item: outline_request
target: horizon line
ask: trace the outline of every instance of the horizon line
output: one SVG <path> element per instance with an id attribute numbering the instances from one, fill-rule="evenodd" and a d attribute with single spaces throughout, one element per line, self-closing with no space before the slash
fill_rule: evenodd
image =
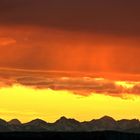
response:
<path id="1" fill-rule="evenodd" d="M 138 120 L 140 123 L 140 119 L 136 118 L 128 119 L 123 118 L 121 119 L 114 119 L 113 117 L 106 115 L 103 116 L 98 118 L 94 118 L 90 120 L 86 121 L 88 120 L 80 121 L 77 119 L 70 117 L 62 116 L 57 119 L 56 120 L 52 122 L 48 122 L 47 120 L 39 118 L 38 117 L 29 121 L 23 122 L 19 119 L 18 118 L 14 118 L 9 120 L 8 121 L 2 118 L 0 118 L 0 120 L 6 121 L 8 123 L 13 120 L 17 120 L 22 124 L 30 123 L 31 122 L 36 120 L 40 120 L 50 124 L 52 124 L 63 118 L 67 119 L 68 120 L 74 120 L 80 123 L 86 122 L 90 122 L 94 120 L 99 120 L 105 118 L 109 118 L 117 122 L 117 121 L 126 120 L 130 121 L 133 120 Z"/>

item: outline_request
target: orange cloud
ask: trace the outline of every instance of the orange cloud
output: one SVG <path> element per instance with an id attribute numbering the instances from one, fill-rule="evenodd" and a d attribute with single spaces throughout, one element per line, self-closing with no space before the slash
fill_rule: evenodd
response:
<path id="1" fill-rule="evenodd" d="M 1 86 L 10 86 L 18 83 L 22 85 L 29 86 L 40 89 L 43 88 L 50 88 L 56 90 L 68 90 L 72 91 L 77 94 L 88 95 L 92 94 L 94 92 L 106 94 L 114 96 L 119 96 L 124 93 L 128 93 L 135 94 L 131 88 L 131 90 L 126 87 L 120 83 L 116 83 L 116 81 L 121 81 L 128 85 L 126 81 L 132 81 L 132 84 L 137 85 L 136 81 L 139 82 L 140 74 L 139 56 L 140 48 L 139 49 L 140 44 L 138 40 L 136 40 L 140 37 L 135 38 L 104 35 L 98 34 L 83 33 L 79 32 L 73 32 L 53 29 L 34 27 L 27 26 L 29 27 L 13 27 L 15 28 L 7 27 L 1 28 L 0 36 L 9 36 L 12 38 L 5 38 L 1 39 L 1 43 L 6 46 L 0 46 L 0 67 Z M 103 78 L 103 80 L 95 79 L 99 77 Z M 88 77 L 87 79 L 83 77 Z M 7 69 L 6 71 L 5 66 Z"/>
<path id="2" fill-rule="evenodd" d="M 99 94 L 103 94 L 112 96 L 121 97 L 126 94 L 135 94 L 139 95 L 140 90 L 139 86 L 140 82 L 136 81 L 119 81 L 97 77 L 95 76 L 97 75 L 88 76 L 84 77 L 86 76 L 76 73 L 76 74 L 71 72 L 69 73 L 53 71 L 43 71 L 15 69 L 4 69 L 4 68 L 0 70 L 1 79 L 0 80 L 0 85 L 1 87 L 5 87 L 17 85 L 21 85 L 35 89 L 40 89 L 38 90 L 47 89 L 51 89 L 57 91 L 70 91 L 75 94 L 83 95 L 84 96 L 88 96 L 95 93 Z"/>
<path id="3" fill-rule="evenodd" d="M 94 34 L 78 32 L 66 31 L 53 29 L 34 27 L 14 27 L 13 28 L 7 27 L 0 27 L 2 31 L 1 35 L 7 36 L 9 35 L 16 40 L 17 40 L 16 44 L 11 44 L 15 42 L 15 41 L 11 39 L 9 41 L 6 39 L 1 43 L 10 45 L 3 47 L 2 45 L 0 48 L 0 67 L 23 68 L 23 69 L 48 70 L 72 71 L 98 73 L 104 72 L 109 73 L 114 73 L 131 74 L 135 75 L 140 73 L 139 59 L 140 45 L 139 41 L 139 37 L 134 38 L 126 37 L 112 36 L 108 35 Z"/>

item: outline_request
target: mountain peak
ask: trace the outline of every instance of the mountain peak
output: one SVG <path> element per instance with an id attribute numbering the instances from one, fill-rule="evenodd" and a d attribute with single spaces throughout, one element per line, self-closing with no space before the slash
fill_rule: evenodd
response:
<path id="1" fill-rule="evenodd" d="M 60 117 L 60 119 L 58 119 L 55 123 L 67 122 L 68 120 L 65 116 L 61 116 L 63 117 Z"/>
<path id="2" fill-rule="evenodd" d="M 67 118 L 64 116 L 63 116 L 58 120 L 68 120 L 68 118 Z"/>
<path id="3" fill-rule="evenodd" d="M 21 125 L 21 122 L 17 119 L 13 119 L 7 123 L 11 124 L 9 125 Z"/>
<path id="4" fill-rule="evenodd" d="M 5 120 L 1 119 L 0 120 L 0 125 L 6 125 L 7 123 Z"/>
<path id="5" fill-rule="evenodd" d="M 28 123 L 35 125 L 42 124 L 46 124 L 47 122 L 43 120 L 36 118 L 38 119 L 33 120 L 30 122 Z"/>
<path id="6" fill-rule="evenodd" d="M 60 119 L 55 122 L 56 123 L 70 123 L 75 124 L 79 123 L 77 120 L 69 118 L 67 118 L 64 116 L 63 115 Z"/>
<path id="7" fill-rule="evenodd" d="M 115 121 L 114 118 L 113 118 L 109 116 L 104 116 L 98 120 L 110 121 Z"/>

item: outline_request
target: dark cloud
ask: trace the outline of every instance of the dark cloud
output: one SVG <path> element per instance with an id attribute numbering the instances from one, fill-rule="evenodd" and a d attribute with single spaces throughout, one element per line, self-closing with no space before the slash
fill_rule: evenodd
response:
<path id="1" fill-rule="evenodd" d="M 68 71 L 74 71 L 90 73 L 95 73 L 100 76 L 115 79 L 119 79 L 118 76 L 105 76 L 108 74 L 102 74 L 100 73 L 121 74 L 124 80 L 131 80 L 129 79 L 139 80 L 140 75 L 140 64 L 139 66 L 140 52 L 140 17 L 139 15 L 140 11 L 139 4 L 140 6 L 140 1 L 136 0 L 96 0 L 0 0 L 0 5 L 0 67 L 4 67 L 20 69 L 45 70 Z"/>
<path id="2" fill-rule="evenodd" d="M 116 0 L 118 1 L 112 0 L 58 0 L 0 0 L 0 25 L 29 25 L 36 26 L 53 27 L 60 28 L 66 30 L 82 31 L 91 32 L 96 32 L 105 34 L 107 33 L 134 36 L 140 35 L 140 15 L 139 17 L 140 10 L 139 6 L 140 2 L 139 0 Z"/>

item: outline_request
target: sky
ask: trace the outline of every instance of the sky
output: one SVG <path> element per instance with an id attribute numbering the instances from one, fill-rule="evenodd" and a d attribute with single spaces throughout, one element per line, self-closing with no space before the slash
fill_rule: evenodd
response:
<path id="1" fill-rule="evenodd" d="M 36 118 L 40 118 L 52 122 L 62 116 L 73 118 L 83 121 L 101 117 L 105 115 L 108 115 L 116 119 L 120 119 L 124 118 L 129 119 L 135 118 L 140 119 L 140 114 L 138 111 L 140 108 L 140 66 L 139 62 L 140 58 L 140 26 L 139 7 L 140 1 L 136 0 L 119 0 L 115 1 L 111 0 L 39 0 L 1 0 L 0 3 L 0 114 L 1 118 L 8 120 L 15 118 L 19 118 L 22 122 L 26 122 Z"/>

